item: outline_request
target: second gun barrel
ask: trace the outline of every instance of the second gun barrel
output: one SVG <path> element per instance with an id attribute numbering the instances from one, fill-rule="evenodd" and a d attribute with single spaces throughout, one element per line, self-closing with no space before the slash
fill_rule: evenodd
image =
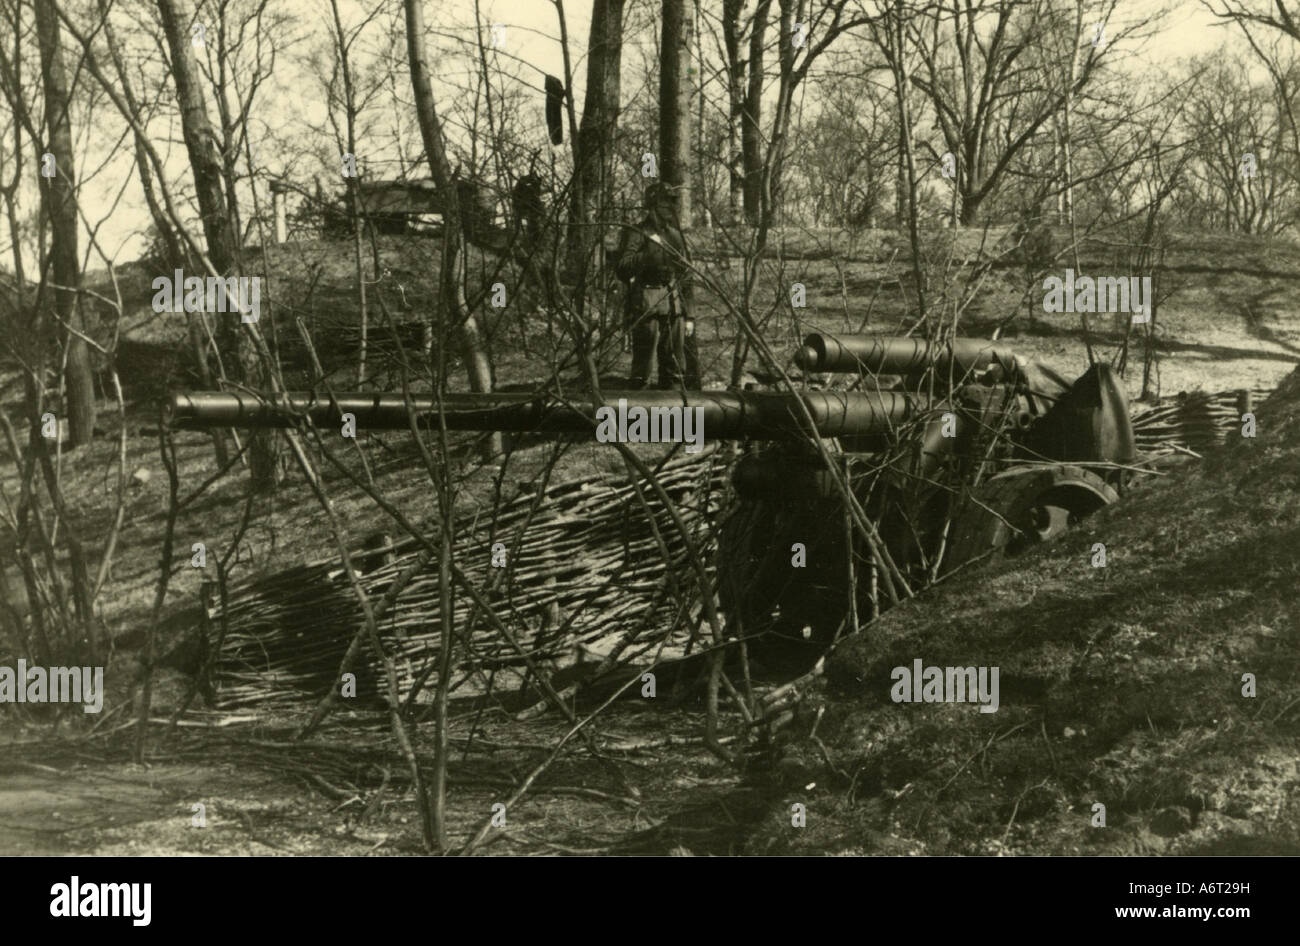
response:
<path id="1" fill-rule="evenodd" d="M 911 376 L 935 368 L 944 373 L 951 368 L 958 377 L 996 365 L 1000 365 L 1009 379 L 1019 372 L 1016 356 L 986 340 L 969 338 L 958 338 L 946 343 L 933 344 L 923 339 L 869 335 L 813 333 L 807 336 L 795 360 L 802 369 L 818 372 L 844 372 L 867 371 L 879 374 Z"/>

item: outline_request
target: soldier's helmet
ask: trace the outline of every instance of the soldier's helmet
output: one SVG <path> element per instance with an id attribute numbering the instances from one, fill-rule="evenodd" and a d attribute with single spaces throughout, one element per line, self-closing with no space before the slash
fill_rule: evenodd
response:
<path id="1" fill-rule="evenodd" d="M 647 210 L 662 209 L 673 209 L 677 188 L 670 184 L 662 181 L 655 181 L 647 185 L 644 191 L 644 205 Z"/>

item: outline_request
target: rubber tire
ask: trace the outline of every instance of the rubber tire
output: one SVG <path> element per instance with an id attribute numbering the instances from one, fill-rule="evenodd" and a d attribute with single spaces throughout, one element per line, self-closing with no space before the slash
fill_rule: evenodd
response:
<path id="1" fill-rule="evenodd" d="M 1050 467 L 1029 467 L 1013 468 L 991 479 L 976 489 L 974 496 L 982 505 L 973 502 L 953 520 L 940 574 L 945 575 L 976 560 L 986 564 L 1004 559 L 1017 534 L 1007 525 L 1024 526 L 1028 515 L 1041 497 L 1053 492 L 1077 498 L 1074 506 L 1066 506 L 1074 517 L 1081 518 L 1101 507 L 1117 501 L 1118 495 L 1101 477 L 1080 467 L 1061 465 Z M 988 510 L 995 510 L 1006 522 Z"/>

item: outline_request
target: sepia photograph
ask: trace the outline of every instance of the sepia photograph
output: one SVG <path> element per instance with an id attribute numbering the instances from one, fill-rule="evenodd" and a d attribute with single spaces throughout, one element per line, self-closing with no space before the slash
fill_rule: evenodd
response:
<path id="1" fill-rule="evenodd" d="M 1300 853 L 1300 0 L 0 0 L 0 856 L 41 863 L 38 915 L 151 923 L 150 884 L 118 884 L 111 865 L 133 857 L 163 880 L 160 858 L 381 858 L 434 856 L 993 858 L 1106 867 L 1115 880 L 1094 906 L 1107 917 L 1248 918 L 1252 863 Z M 1226 871 L 1157 866 L 1195 857 L 1236 858 Z"/>

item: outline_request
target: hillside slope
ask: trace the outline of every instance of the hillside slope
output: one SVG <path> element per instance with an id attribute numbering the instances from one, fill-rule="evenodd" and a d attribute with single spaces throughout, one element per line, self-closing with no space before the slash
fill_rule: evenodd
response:
<path id="1" fill-rule="evenodd" d="M 1300 853 L 1300 370 L 1258 409 L 1259 437 L 1238 441 L 1173 477 L 1148 481 L 1060 541 L 1030 556 L 957 578 L 896 610 L 840 648 L 828 663 L 826 683 L 806 714 L 825 711 L 811 739 L 807 723 L 781 741 L 768 787 L 779 800 L 749 843 L 754 852 L 961 853 Z M 892 702 L 891 669 L 921 658 L 926 666 L 1000 667 L 1000 709 L 982 714 L 974 704 Z M 807 827 L 791 827 L 793 804 L 807 805 Z M 1096 542 L 1106 544 L 1107 567 L 1091 566 Z M 1257 696 L 1243 696 L 1243 673 L 1255 675 Z M 1096 803 L 1105 805 L 1106 826 L 1092 826 Z"/>

